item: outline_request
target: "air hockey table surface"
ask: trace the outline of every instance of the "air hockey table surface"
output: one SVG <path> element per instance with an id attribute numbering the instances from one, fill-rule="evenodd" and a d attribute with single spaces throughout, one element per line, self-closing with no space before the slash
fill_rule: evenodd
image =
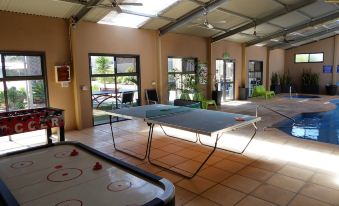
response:
<path id="1" fill-rule="evenodd" d="M 101 206 L 112 205 L 116 206 L 157 205 L 174 205 L 174 186 L 168 180 L 149 173 L 84 145 L 80 143 L 72 142 L 64 142 L 50 145 L 46 145 L 16 152 L 7 154 L 0 156 L 0 205 L 46 206 L 50 205 L 55 206 Z"/>

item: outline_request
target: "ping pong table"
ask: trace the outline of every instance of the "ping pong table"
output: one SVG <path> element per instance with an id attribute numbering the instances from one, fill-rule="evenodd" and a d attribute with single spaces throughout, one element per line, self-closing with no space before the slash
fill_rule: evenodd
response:
<path id="1" fill-rule="evenodd" d="M 257 131 L 256 122 L 260 121 L 261 117 L 238 114 L 217 111 L 191 108 L 187 107 L 157 104 L 149 105 L 118 109 L 105 112 L 110 116 L 110 123 L 114 148 L 119 151 L 142 160 L 148 159 L 149 163 L 174 172 L 188 178 L 194 177 L 208 160 L 217 148 L 218 140 L 227 132 L 250 125 L 254 126 L 254 132 L 246 145 L 241 152 L 226 150 L 232 152 L 242 154 L 246 149 L 254 137 Z M 215 140 L 212 149 L 200 166 L 190 175 L 186 175 L 165 167 L 152 161 L 151 156 L 151 151 L 153 135 L 153 130 L 155 125 L 160 125 L 166 135 L 163 126 L 187 131 L 196 133 L 196 137 L 202 145 L 209 146 L 209 145 L 203 143 L 200 139 L 200 135 L 215 137 Z M 133 154 L 125 150 L 119 149 L 116 145 L 112 123 L 112 117 L 120 117 L 128 119 L 137 119 L 145 121 L 149 127 L 148 139 L 145 154 L 141 157 Z"/>

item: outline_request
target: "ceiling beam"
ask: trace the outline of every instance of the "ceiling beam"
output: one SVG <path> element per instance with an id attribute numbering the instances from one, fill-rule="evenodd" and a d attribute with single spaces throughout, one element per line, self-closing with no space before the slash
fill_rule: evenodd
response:
<path id="1" fill-rule="evenodd" d="M 304 37 L 298 38 L 294 40 L 289 43 L 279 43 L 274 45 L 268 48 L 272 50 L 275 49 L 280 48 L 284 48 L 292 45 L 293 44 L 304 41 L 311 39 L 313 39 L 330 33 L 335 32 L 338 30 L 339 30 L 339 26 L 337 26 L 330 29 L 327 29 Z"/>
<path id="2" fill-rule="evenodd" d="M 257 40 L 250 41 L 245 43 L 245 45 L 246 47 L 254 45 L 258 43 L 262 42 L 281 36 L 309 27 L 315 26 L 324 22 L 339 18 L 339 12 L 337 9 L 336 11 L 318 18 L 312 19 L 309 21 L 305 23 L 302 23 L 284 30 L 282 30 L 266 36 L 258 38 Z"/>
<path id="3" fill-rule="evenodd" d="M 294 4 L 291 5 L 271 14 L 259 19 L 257 19 L 255 20 L 255 24 L 253 23 L 249 23 L 243 26 L 241 26 L 226 33 L 213 38 L 212 37 L 212 42 L 215 42 L 221 40 L 225 38 L 241 32 L 251 28 L 255 26 L 265 23 L 273 19 L 291 12 L 316 2 L 316 0 L 308 0 Z"/>
<path id="4" fill-rule="evenodd" d="M 72 17 L 74 21 L 74 23 L 76 23 L 80 21 L 92 8 L 92 6 L 95 6 L 103 0 L 89 0 L 85 6 L 75 15 Z"/>
<path id="5" fill-rule="evenodd" d="M 165 34 L 175 29 L 176 28 L 186 24 L 199 17 L 203 16 L 206 8 L 206 11 L 211 11 L 215 9 L 228 0 L 215 0 L 207 3 L 206 3 L 204 7 L 199 7 L 186 14 L 179 18 L 174 22 L 168 24 L 159 29 L 160 33 L 160 36 Z"/>

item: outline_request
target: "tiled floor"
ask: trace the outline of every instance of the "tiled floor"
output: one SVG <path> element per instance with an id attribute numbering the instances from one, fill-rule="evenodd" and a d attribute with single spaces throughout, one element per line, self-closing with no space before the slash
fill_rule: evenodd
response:
<path id="1" fill-rule="evenodd" d="M 294 138 L 273 128 L 266 128 L 283 118 L 267 110 L 261 109 L 258 114 L 263 118 L 259 125 L 259 132 L 244 154 L 239 155 L 219 150 L 215 153 L 194 179 L 187 179 L 149 164 L 147 161 L 141 161 L 114 150 L 112 144 L 112 140 L 108 124 L 78 131 L 66 132 L 67 140 L 79 141 L 106 153 L 150 172 L 166 178 L 173 182 L 176 188 L 176 205 L 199 206 L 231 205 L 242 206 L 271 206 L 278 205 L 301 206 L 320 206 L 339 205 L 339 146 Z M 159 163 L 182 172 L 193 171 L 209 152 L 211 148 L 180 140 L 166 137 L 158 126 L 156 127 L 151 158 Z M 140 154 L 144 151 L 147 139 L 148 129 L 144 122 L 132 121 L 126 121 L 113 124 L 118 146 Z M 333 105 L 327 104 L 325 97 L 321 101 L 311 102 L 304 102 L 290 101 L 277 97 L 270 101 L 256 100 L 257 102 L 276 109 L 291 116 L 300 112 L 326 110 L 333 108 Z M 226 135 L 219 146 L 225 148 L 240 150 L 252 128 L 245 128 Z M 248 114 L 254 114 L 256 104 L 243 102 L 233 102 L 218 108 L 224 111 Z M 194 134 L 169 129 L 167 132 L 189 139 L 194 140 Z M 203 137 L 207 142 L 211 138 Z"/>

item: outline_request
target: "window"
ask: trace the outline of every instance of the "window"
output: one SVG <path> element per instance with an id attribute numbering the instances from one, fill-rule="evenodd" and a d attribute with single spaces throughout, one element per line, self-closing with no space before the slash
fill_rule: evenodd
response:
<path id="1" fill-rule="evenodd" d="M 180 98 L 181 94 L 185 93 L 184 92 L 188 93 L 192 93 L 193 87 L 192 89 L 192 84 L 189 84 L 192 82 L 196 80 L 196 73 L 197 59 L 193 58 L 181 58 L 169 57 L 168 60 L 168 83 L 169 101 L 172 102 L 176 99 Z"/>
<path id="2" fill-rule="evenodd" d="M 139 75 L 139 56 L 131 55 L 102 55 L 90 54 L 89 58 L 90 62 L 91 87 L 92 95 L 92 99 L 93 115 L 94 125 L 109 123 L 109 116 L 102 114 L 97 110 L 110 110 L 127 106 L 139 105 L 140 88 L 139 84 L 140 80 Z M 131 92 L 133 93 L 133 102 L 126 102 L 123 95 Z"/>
<path id="3" fill-rule="evenodd" d="M 316 63 L 323 62 L 323 59 L 324 53 L 306 53 L 302 54 L 296 54 L 295 57 L 295 63 Z"/>
<path id="4" fill-rule="evenodd" d="M 10 111 L 24 109 L 28 109 L 42 107 L 47 107 L 47 97 L 46 92 L 47 90 L 45 82 L 44 70 L 44 55 L 39 53 L 6 53 L 4 52 L 0 54 L 1 61 L 0 66 L 1 67 L 0 74 L 0 111 Z"/>

